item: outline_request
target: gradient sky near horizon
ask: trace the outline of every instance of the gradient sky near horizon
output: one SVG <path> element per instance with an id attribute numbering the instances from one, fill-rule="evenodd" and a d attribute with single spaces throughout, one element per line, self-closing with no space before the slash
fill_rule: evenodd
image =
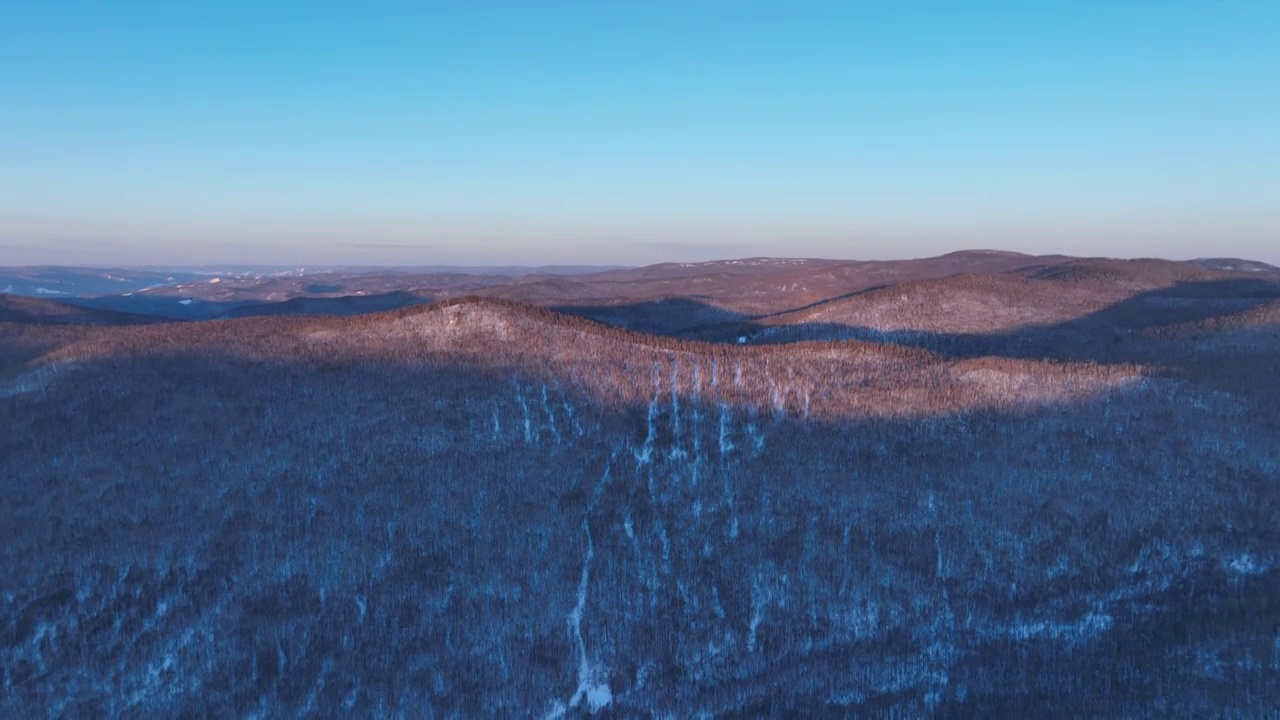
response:
<path id="1" fill-rule="evenodd" d="M 719 2 L 688 0 L 565 2 L 72 2 L 0 3 L 0 264 L 114 264 L 283 263 L 624 264 L 764 255 L 878 259 L 929 255 L 973 247 L 1087 255 L 1187 257 L 1236 255 L 1280 264 L 1280 2 L 1248 2 Z"/>

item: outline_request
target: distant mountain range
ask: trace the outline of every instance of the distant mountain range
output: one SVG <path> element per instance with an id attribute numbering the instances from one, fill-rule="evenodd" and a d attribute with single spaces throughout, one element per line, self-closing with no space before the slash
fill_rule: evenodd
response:
<path id="1" fill-rule="evenodd" d="M 989 293 L 1073 290 L 1082 302 L 1097 304 L 1131 290 L 1175 282 L 1234 277 L 1262 280 L 1280 278 L 1280 269 L 1263 263 L 1233 259 L 1208 259 L 1189 261 L 1083 259 L 1060 256 L 1033 256 L 997 251 L 965 251 L 933 258 L 897 261 L 861 261 L 761 258 L 694 263 L 669 263 L 637 268 L 416 268 L 376 269 L 235 267 L 164 270 L 61 268 L 0 268 L 0 289 L 9 294 L 63 300 L 83 307 L 179 320 L 196 320 L 264 314 L 357 314 L 470 295 L 510 299 L 638 328 L 666 332 L 731 325 L 734 319 L 785 323 L 788 313 L 831 314 L 838 305 L 862 307 L 877 297 L 890 297 L 900 283 L 925 282 L 901 287 L 917 294 L 932 281 L 940 282 L 937 292 L 946 293 L 959 281 L 952 276 L 969 275 Z M 1014 323 L 1027 312 L 1020 300 L 1001 311 Z M 649 303 L 683 303 L 689 313 L 673 313 L 670 306 L 650 312 Z M 857 301 L 847 296 L 871 291 L 880 293 Z M 1049 314 L 1070 315 L 1072 308 L 1058 307 Z M 1037 284 L 1042 278 L 1059 280 L 1048 285 Z"/>
<path id="2" fill-rule="evenodd" d="M 461 274 L 477 276 L 573 275 L 614 269 L 600 266 L 483 267 L 427 266 L 381 267 L 346 267 L 342 266 L 296 267 L 241 265 L 220 265 L 216 266 L 184 267 L 103 268 L 68 266 L 42 266 L 0 267 L 0 294 L 12 294 L 36 297 L 82 298 L 117 295 L 173 286 L 215 281 L 251 282 L 269 280 L 273 278 L 332 277 L 358 277 L 376 275 L 435 275 Z"/>

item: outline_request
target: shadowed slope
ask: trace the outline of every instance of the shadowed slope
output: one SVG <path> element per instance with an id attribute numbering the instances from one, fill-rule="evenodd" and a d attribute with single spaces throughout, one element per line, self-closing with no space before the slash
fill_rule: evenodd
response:
<path id="1" fill-rule="evenodd" d="M 431 302 L 430 298 L 404 290 L 376 295 L 354 295 L 334 297 L 298 297 L 279 302 L 245 306 L 233 308 L 225 314 L 229 317 L 244 317 L 282 315 L 321 315 L 344 316 L 379 312 Z"/>
<path id="2" fill-rule="evenodd" d="M 0 294 L 0 323 L 78 324 L 91 325 L 133 325 L 160 322 L 157 318 L 149 316 L 85 308 L 58 301 L 25 297 L 14 295 Z"/>
<path id="3" fill-rule="evenodd" d="M 1064 352 L 1087 336 L 1128 334 L 1239 313 L 1280 298 L 1280 283 L 1255 277 L 1163 265 L 1153 272 L 1123 264 L 1116 268 L 1109 264 L 1068 265 L 1030 279 L 1011 276 L 959 275 L 937 280 L 903 283 L 858 294 L 756 321 L 751 338 L 775 343 L 806 339 L 873 338 L 916 344 L 949 352 L 1009 354 L 1000 347 L 1004 340 L 1023 346 L 1033 339 L 1046 356 L 1083 358 L 1089 355 L 1054 353 L 1055 342 Z M 970 339 L 972 349 L 957 349 L 943 338 Z"/>
<path id="4" fill-rule="evenodd" d="M 1132 260 L 1041 258 L 1003 254 L 962 253 L 955 256 L 897 263 L 821 265 L 825 261 L 809 261 L 780 269 L 767 263 L 741 271 L 741 276 L 724 275 L 718 290 L 708 290 L 696 284 L 707 276 L 690 275 L 684 279 L 686 293 L 669 293 L 651 301 L 613 301 L 597 304 L 564 304 L 556 309 L 633 329 L 718 342 L 733 342 L 742 336 L 754 341 L 779 342 L 873 337 L 866 333 L 997 334 L 1024 328 L 1062 325 L 1103 311 L 1140 295 L 1166 290 L 1171 297 L 1197 283 L 1262 283 L 1267 281 L 1253 272 L 1229 272 L 1188 263 L 1157 260 Z M 780 280 L 803 271 L 805 277 L 799 293 Z M 1213 286 L 1203 284 L 1202 304 L 1212 313 Z M 959 268 L 982 267 L 985 260 L 990 272 L 947 272 Z M 1199 309 L 1184 301 L 1189 311 L 1178 319 L 1187 320 Z M 768 277 L 769 287 L 754 286 Z"/>

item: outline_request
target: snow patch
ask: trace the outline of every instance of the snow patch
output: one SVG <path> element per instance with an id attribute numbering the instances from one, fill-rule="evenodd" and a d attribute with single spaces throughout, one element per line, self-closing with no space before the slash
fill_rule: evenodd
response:
<path id="1" fill-rule="evenodd" d="M 579 657 L 578 686 L 569 703 L 569 707 L 578 707 L 585 698 L 589 712 L 595 713 L 612 702 L 612 692 L 607 681 L 607 672 L 600 665 L 591 663 L 589 659 L 581 626 L 589 589 L 590 565 L 594 555 L 594 547 L 588 522 L 584 517 L 583 528 L 587 538 L 587 549 L 579 584 L 577 604 L 568 616 L 570 630 L 576 642 Z"/>
<path id="2" fill-rule="evenodd" d="M 660 392 L 660 367 L 656 361 L 653 366 L 653 376 L 654 394 L 648 404 L 646 427 L 646 436 L 640 449 L 635 451 L 636 462 L 642 466 L 651 461 L 654 442 L 656 436 L 655 421 L 657 410 L 658 397 Z"/>
<path id="3" fill-rule="evenodd" d="M 54 379 L 55 375 L 72 366 L 66 363 L 52 363 L 40 367 L 19 376 L 7 384 L 0 384 L 0 398 L 14 396 L 47 388 Z"/>
<path id="4" fill-rule="evenodd" d="M 1016 620 L 1007 627 L 1007 634 L 1010 638 L 1021 641 L 1037 638 L 1045 638 L 1057 640 L 1080 641 L 1097 637 L 1111 628 L 1113 624 L 1112 615 L 1102 612 L 1091 612 L 1074 622 L 1055 622 L 1042 620 L 1025 622 Z"/>
<path id="5" fill-rule="evenodd" d="M 1240 576 L 1245 576 L 1258 575 L 1264 573 L 1270 567 L 1271 563 L 1269 559 L 1260 559 L 1249 553 L 1244 553 L 1224 563 L 1224 568 L 1233 575 Z"/>

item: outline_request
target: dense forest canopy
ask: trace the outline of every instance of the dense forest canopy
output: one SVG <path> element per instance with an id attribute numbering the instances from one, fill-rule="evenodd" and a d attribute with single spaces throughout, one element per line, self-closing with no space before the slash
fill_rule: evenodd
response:
<path id="1" fill-rule="evenodd" d="M 399 294 L 383 312 L 332 312 L 342 298 L 249 318 L 188 320 L 0 295 L 0 713 L 9 716 L 257 715 L 863 717 L 1263 716 L 1280 706 L 1280 280 L 1265 272 L 1159 261 L 1086 261 L 1000 256 L 876 270 L 878 280 L 836 264 L 675 266 L 562 278 L 508 278 L 411 303 Z M 763 286 L 821 287 L 825 297 L 767 295 L 754 295 Z"/>

